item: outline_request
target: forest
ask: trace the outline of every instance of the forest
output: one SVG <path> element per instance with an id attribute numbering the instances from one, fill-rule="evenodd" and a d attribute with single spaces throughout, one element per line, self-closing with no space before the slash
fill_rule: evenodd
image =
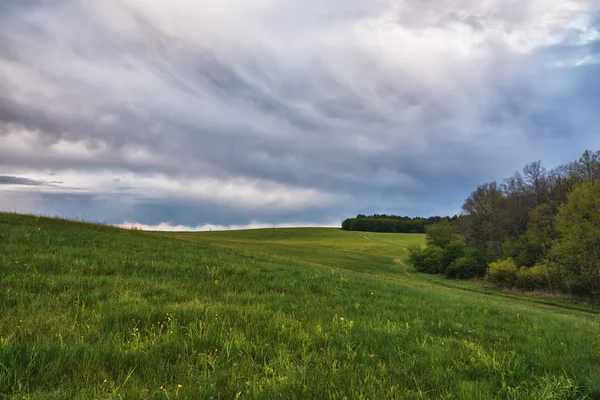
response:
<path id="1" fill-rule="evenodd" d="M 450 278 L 470 279 L 478 276 L 498 286 L 543 291 L 560 292 L 597 299 L 600 295 L 600 153 L 588 150 L 576 161 L 550 169 L 544 168 L 540 161 L 532 162 L 501 182 L 490 182 L 479 185 L 464 202 L 461 215 L 453 220 L 443 219 L 434 224 L 425 224 L 428 246 L 410 248 L 410 259 L 418 271 L 445 275 Z"/>
<path id="2" fill-rule="evenodd" d="M 437 223 L 443 220 L 449 220 L 453 221 L 457 220 L 458 216 L 448 217 L 433 216 L 428 218 L 401 216 L 381 214 L 368 215 L 360 214 L 355 218 L 348 218 L 342 222 L 342 229 L 346 230 L 355 231 L 385 232 L 390 233 L 425 233 L 427 226 Z"/>

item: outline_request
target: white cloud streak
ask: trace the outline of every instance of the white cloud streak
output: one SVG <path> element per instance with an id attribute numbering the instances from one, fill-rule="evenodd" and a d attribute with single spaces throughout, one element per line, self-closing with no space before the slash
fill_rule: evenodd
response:
<path id="1" fill-rule="evenodd" d="M 282 224 L 269 224 L 254 222 L 248 224 L 224 225 L 219 225 L 207 224 L 199 226 L 175 225 L 168 223 L 162 223 L 154 225 L 150 225 L 133 222 L 125 222 L 117 226 L 127 229 L 135 229 L 147 231 L 187 232 L 218 231 L 244 230 L 255 229 L 282 228 L 297 228 L 301 227 L 312 228 L 316 227 L 327 228 L 338 228 L 340 224 L 337 220 L 328 224 L 318 224 L 320 225 L 308 224 L 302 222 Z"/>

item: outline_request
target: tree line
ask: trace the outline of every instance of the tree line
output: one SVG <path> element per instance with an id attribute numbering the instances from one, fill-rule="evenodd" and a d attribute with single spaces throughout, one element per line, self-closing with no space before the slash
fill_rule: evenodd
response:
<path id="1" fill-rule="evenodd" d="M 370 215 L 358 214 L 356 218 L 348 218 L 342 222 L 342 229 L 346 230 L 357 231 L 382 232 L 391 233 L 425 233 L 427 226 L 434 224 L 447 219 L 454 221 L 459 218 L 456 216 L 451 218 L 445 217 L 435 216 L 427 218 L 377 214 Z"/>
<path id="2" fill-rule="evenodd" d="M 427 244 L 425 248 L 410 248 L 412 262 L 417 269 L 426 272 L 444 274 L 451 278 L 470 278 L 480 276 L 497 285 L 533 290 L 562 291 L 571 294 L 600 298 L 600 152 L 585 151 L 579 160 L 548 170 L 538 161 L 529 164 L 501 182 L 490 182 L 478 186 L 463 203 L 461 215 L 452 221 L 444 219 L 437 223 L 426 226 Z"/>

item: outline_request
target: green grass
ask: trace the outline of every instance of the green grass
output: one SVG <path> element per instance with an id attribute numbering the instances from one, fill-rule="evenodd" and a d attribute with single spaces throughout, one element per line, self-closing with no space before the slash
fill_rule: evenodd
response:
<path id="1" fill-rule="evenodd" d="M 415 273 L 405 262 L 405 245 L 424 242 L 423 235 L 357 233 L 331 229 L 270 229 L 234 232 L 185 233 L 142 232 L 36 217 L 0 213 L 0 399 L 181 399 L 216 398 L 421 399 L 537 399 L 600 398 L 600 317 L 596 308 L 573 307 L 558 300 L 537 299 L 499 292 L 470 283 L 455 283 Z"/>

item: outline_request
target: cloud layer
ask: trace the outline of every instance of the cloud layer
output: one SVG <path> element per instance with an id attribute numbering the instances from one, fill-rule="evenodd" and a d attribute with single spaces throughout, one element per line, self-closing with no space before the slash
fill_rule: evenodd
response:
<path id="1" fill-rule="evenodd" d="M 305 223 L 328 224 L 359 212 L 389 212 L 413 215 L 458 213 L 462 200 L 479 181 L 501 178 L 529 161 L 540 159 L 551 166 L 577 157 L 585 148 L 600 149 L 600 4 L 595 0 L 533 0 L 526 2 L 447 0 L 422 1 L 334 0 L 325 3 L 308 0 L 201 0 L 67 0 L 47 1 L 21 0 L 0 3 L 0 176 L 0 209 L 81 217 L 113 223 L 167 224 L 188 226 Z"/>

